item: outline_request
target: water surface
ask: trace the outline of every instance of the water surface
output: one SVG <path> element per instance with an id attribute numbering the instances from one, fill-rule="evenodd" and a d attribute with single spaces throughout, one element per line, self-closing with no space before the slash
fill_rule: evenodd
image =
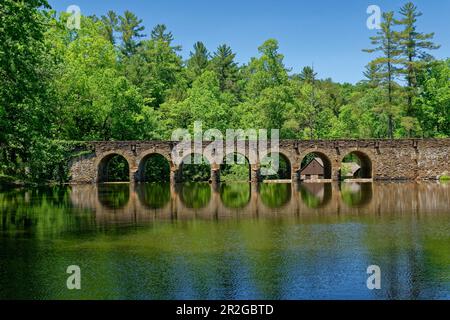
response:
<path id="1" fill-rule="evenodd" d="M 434 183 L 419 183 L 265 184 L 255 185 L 243 183 L 223 184 L 213 187 L 202 182 L 172 186 L 165 184 L 112 184 L 0 191 L 0 299 L 303 299 L 450 299 L 450 185 Z M 67 290 L 68 265 L 80 265 L 82 276 L 82 290 Z M 381 290 L 368 290 L 366 269 L 370 265 L 379 265 L 382 273 Z"/>

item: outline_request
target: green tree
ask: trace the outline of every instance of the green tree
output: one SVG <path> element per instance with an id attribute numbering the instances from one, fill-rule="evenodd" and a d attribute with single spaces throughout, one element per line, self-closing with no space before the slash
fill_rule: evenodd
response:
<path id="1" fill-rule="evenodd" d="M 58 96 L 58 105 L 63 106 L 58 115 L 59 131 L 64 139 L 77 140 L 108 140 L 115 139 L 119 140 L 134 139 L 156 136 L 156 116 L 150 107 L 144 105 L 144 99 L 136 87 L 120 74 L 117 52 L 111 42 L 102 36 L 103 23 L 87 17 L 82 17 L 83 28 L 79 31 L 77 37 L 67 45 L 57 43 L 57 39 L 64 39 L 65 37 L 52 34 L 53 46 L 62 47 L 59 68 L 59 76 L 54 78 L 54 86 Z M 55 29 L 55 33 L 68 31 Z M 149 125 L 153 131 L 143 131 L 149 129 Z"/>
<path id="2" fill-rule="evenodd" d="M 381 138 L 386 137 L 388 130 L 387 114 L 379 111 L 377 108 L 384 103 L 384 87 L 373 87 L 364 82 L 357 84 L 355 89 L 351 94 L 349 101 L 345 105 L 341 107 L 338 119 L 333 123 L 332 136 L 335 138 Z"/>
<path id="3" fill-rule="evenodd" d="M 203 43 L 199 41 L 195 43 L 193 47 L 194 51 L 190 53 L 190 57 L 187 62 L 188 71 L 192 80 L 194 80 L 202 74 L 207 68 L 209 63 L 210 55 L 207 49 Z"/>
<path id="4" fill-rule="evenodd" d="M 303 122 L 305 129 L 302 138 L 307 138 L 312 139 L 325 137 L 325 127 L 329 122 L 331 114 L 331 110 L 326 108 L 324 101 L 324 92 L 317 87 L 315 79 L 312 83 L 306 83 L 302 86 L 299 99 L 297 103 L 300 107 L 302 117 L 304 122 Z"/>
<path id="5" fill-rule="evenodd" d="M 124 62 L 124 68 L 126 76 L 134 85 L 138 87 L 140 92 L 145 99 L 147 105 L 151 106 L 156 109 L 165 101 L 167 96 L 171 93 L 170 91 L 183 81 L 184 76 L 182 63 L 182 59 L 170 45 L 168 42 L 161 40 L 144 40 L 134 56 Z"/>
<path id="6" fill-rule="evenodd" d="M 400 10 L 401 19 L 395 22 L 405 28 L 402 31 L 398 33 L 400 49 L 403 57 L 403 68 L 402 72 L 406 75 L 407 88 L 406 86 L 407 100 L 407 107 L 405 112 L 407 117 L 414 118 L 415 116 L 415 110 L 413 110 L 413 100 L 416 95 L 417 83 L 417 74 L 426 64 L 433 57 L 426 51 L 437 49 L 440 47 L 432 42 L 435 33 L 424 34 L 417 31 L 417 18 L 423 15 L 412 2 L 407 2 Z"/>
<path id="7" fill-rule="evenodd" d="M 211 60 L 210 67 L 217 75 L 221 91 L 225 91 L 232 92 L 237 94 L 238 90 L 239 68 L 237 64 L 234 60 L 236 55 L 228 45 L 223 44 L 218 47 Z"/>
<path id="8" fill-rule="evenodd" d="M 170 46 L 174 40 L 174 37 L 171 31 L 167 31 L 167 29 L 166 25 L 162 24 L 158 24 L 152 29 L 151 34 L 151 39 L 157 41 L 162 41 L 168 43 Z M 178 45 L 176 46 L 172 46 L 171 48 L 175 51 L 181 51 L 182 47 Z"/>
<path id="9" fill-rule="evenodd" d="M 425 137 L 450 137 L 450 58 L 445 61 L 433 62 L 430 66 L 425 69 L 420 71 L 417 76 L 417 80 L 419 94 L 415 102 L 415 107 L 418 111 L 418 118 L 422 128 Z"/>
<path id="10" fill-rule="evenodd" d="M 115 45 L 116 41 L 115 34 L 119 29 L 119 18 L 115 12 L 110 10 L 106 15 L 102 15 L 101 18 L 102 23 L 103 21 L 103 31 L 105 38 L 111 42 L 111 44 Z"/>
<path id="11" fill-rule="evenodd" d="M 246 70 L 247 78 L 247 92 L 250 97 L 257 97 L 264 89 L 286 84 L 288 79 L 288 70 L 283 63 L 284 56 L 278 52 L 279 47 L 278 42 L 274 39 L 269 39 L 260 46 L 258 50 L 261 55 L 259 58 L 252 58 Z"/>
<path id="12" fill-rule="evenodd" d="M 264 127 L 268 129 L 281 129 L 283 125 L 286 120 L 287 111 L 292 107 L 292 93 L 289 86 L 278 86 L 271 88 L 266 88 L 261 94 L 256 105 L 258 109 L 262 111 L 260 115 L 265 125 Z"/>
<path id="13" fill-rule="evenodd" d="M 315 80 L 317 76 L 317 74 L 314 70 L 313 67 L 307 66 L 305 67 L 304 67 L 298 77 L 301 81 L 303 81 L 307 83 L 313 83 Z"/>
<path id="14" fill-rule="evenodd" d="M 380 86 L 381 82 L 380 75 L 381 77 L 381 67 L 378 63 L 371 62 L 365 67 L 365 71 L 363 73 L 366 79 L 362 81 L 366 82 L 371 88 L 375 88 Z"/>
<path id="15" fill-rule="evenodd" d="M 197 79 L 196 79 L 187 93 L 187 98 L 181 102 L 169 100 L 161 106 L 161 110 L 164 115 L 169 131 L 178 128 L 187 128 L 192 129 L 195 121 L 202 121 L 203 129 L 215 128 L 224 132 L 230 126 L 230 117 L 229 106 L 233 104 L 230 96 L 226 93 L 222 93 L 219 86 L 219 82 L 215 73 L 211 71 L 206 71 Z"/>
<path id="16" fill-rule="evenodd" d="M 7 164 L 3 167 L 7 174 L 25 174 L 28 162 L 33 155 L 30 152 L 34 143 L 51 136 L 53 119 L 53 101 L 52 92 L 48 86 L 53 75 L 53 60 L 50 55 L 51 50 L 45 40 L 46 26 L 50 24 L 49 7 L 47 1 L 43 0 L 17 1 L 11 0 L 0 1 L 0 76 L 1 80 L 0 91 L 0 144 L 1 148 L 0 161 Z"/>
<path id="17" fill-rule="evenodd" d="M 132 56 L 140 45 L 139 39 L 145 36 L 142 32 L 144 31 L 145 27 L 141 25 L 142 23 L 142 19 L 140 19 L 133 13 L 128 10 L 124 12 L 124 15 L 119 17 L 120 23 L 119 30 L 121 31 L 122 39 L 122 53 L 127 57 Z"/>
<path id="18" fill-rule="evenodd" d="M 374 48 L 370 49 L 366 49 L 363 51 L 370 53 L 378 52 L 382 54 L 370 63 L 379 70 L 375 75 L 379 78 L 382 84 L 386 89 L 386 101 L 380 111 L 386 113 L 388 118 L 388 138 L 394 138 L 394 119 L 397 114 L 398 116 L 398 105 L 395 98 L 396 90 L 398 87 L 395 81 L 399 74 L 398 64 L 401 62 L 400 57 L 401 53 L 398 34 L 393 30 L 394 22 L 394 12 L 387 12 L 383 14 L 383 22 L 381 23 L 381 27 L 376 36 L 371 37 L 371 42 Z"/>

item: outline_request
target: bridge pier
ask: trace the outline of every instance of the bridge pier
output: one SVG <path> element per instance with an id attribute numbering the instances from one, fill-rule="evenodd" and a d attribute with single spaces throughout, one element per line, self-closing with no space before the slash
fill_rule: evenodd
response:
<path id="1" fill-rule="evenodd" d="M 261 181 L 261 176 L 260 167 L 259 163 L 255 165 L 251 165 L 250 171 L 251 169 L 250 176 L 250 180 L 252 183 L 256 183 Z"/>
<path id="2" fill-rule="evenodd" d="M 293 184 L 301 182 L 300 181 L 300 165 L 297 164 L 293 164 L 292 167 L 291 177 L 291 181 Z"/>
<path id="3" fill-rule="evenodd" d="M 180 171 L 178 167 L 172 167 L 170 170 L 170 183 L 171 185 L 175 185 L 176 183 L 180 182 Z"/>
<path id="4" fill-rule="evenodd" d="M 210 178 L 211 183 L 215 184 L 219 184 L 220 182 L 220 165 L 211 165 L 211 169 Z"/>

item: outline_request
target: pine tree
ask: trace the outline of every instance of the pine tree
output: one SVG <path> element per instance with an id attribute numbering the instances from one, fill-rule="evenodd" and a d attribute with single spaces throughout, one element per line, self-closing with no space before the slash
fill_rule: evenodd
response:
<path id="1" fill-rule="evenodd" d="M 388 120 L 388 135 L 392 140 L 394 131 L 394 117 L 396 113 L 396 107 L 394 98 L 397 85 L 395 81 L 399 74 L 398 64 L 402 61 L 400 57 L 401 53 L 398 35 L 394 30 L 394 12 L 383 13 L 383 22 L 381 23 L 381 27 L 376 36 L 371 37 L 371 42 L 374 48 L 362 50 L 369 53 L 378 52 L 382 54 L 371 62 L 374 68 L 378 68 L 379 71 L 374 74 L 386 88 L 387 96 L 385 105 L 381 107 L 382 112 L 387 114 Z"/>
<path id="2" fill-rule="evenodd" d="M 317 93 L 316 79 L 317 73 L 315 72 L 313 67 L 305 67 L 302 71 L 305 82 L 310 86 L 310 90 L 305 90 L 307 93 L 307 103 L 311 112 L 308 118 L 307 122 L 310 129 L 310 139 L 313 140 L 316 129 L 318 114 L 321 108 Z"/>
<path id="3" fill-rule="evenodd" d="M 363 74 L 366 78 L 367 79 L 362 81 L 366 83 L 372 88 L 377 88 L 380 84 L 380 66 L 376 64 L 372 63 L 370 63 L 365 67 L 365 72 L 364 70 Z"/>
<path id="4" fill-rule="evenodd" d="M 161 41 L 165 42 L 170 46 L 174 39 L 172 32 L 168 31 L 166 25 L 162 24 L 158 24 L 152 29 L 151 34 L 151 39 L 155 41 Z M 171 48 L 175 51 L 181 51 L 181 46 L 171 46 Z"/>
<path id="5" fill-rule="evenodd" d="M 144 37 L 145 35 L 141 33 L 146 28 L 140 24 L 142 24 L 142 19 L 138 19 L 138 17 L 133 13 L 129 11 L 125 11 L 124 16 L 119 16 L 120 22 L 120 28 L 119 28 L 122 33 L 122 53 L 128 57 L 134 54 L 136 50 L 139 45 L 138 39 Z"/>
<path id="6" fill-rule="evenodd" d="M 105 38 L 109 40 L 114 46 L 116 41 L 114 32 L 118 31 L 118 27 L 119 19 L 117 15 L 114 11 L 108 11 L 108 12 L 106 16 L 101 16 L 101 21 L 103 22 L 104 28 L 104 34 Z"/>
<path id="7" fill-rule="evenodd" d="M 312 84 L 314 82 L 317 75 L 317 73 L 315 73 L 313 67 L 307 66 L 303 68 L 301 72 L 298 76 L 301 81 Z"/>
<path id="8" fill-rule="evenodd" d="M 162 24 L 157 24 L 153 29 L 151 32 L 151 39 L 154 40 L 159 40 L 167 42 L 170 44 L 174 39 L 172 32 L 166 32 L 167 28 L 166 25 Z"/>
<path id="9" fill-rule="evenodd" d="M 190 57 L 187 63 L 188 68 L 190 71 L 192 77 L 195 78 L 199 77 L 208 66 L 210 55 L 207 49 L 203 43 L 199 41 L 195 43 L 193 47 L 194 51 L 190 53 Z"/>
<path id="10" fill-rule="evenodd" d="M 234 60 L 236 55 L 228 45 L 224 44 L 218 47 L 216 52 L 214 52 L 212 60 L 210 65 L 212 70 L 216 73 L 218 78 L 221 91 L 236 91 L 236 81 L 237 83 L 239 69 L 237 64 Z"/>
<path id="11" fill-rule="evenodd" d="M 411 117 L 414 116 L 413 103 L 413 99 L 416 94 L 417 82 L 417 75 L 420 70 L 425 64 L 425 62 L 431 60 L 433 57 L 426 52 L 430 50 L 438 49 L 440 46 L 434 44 L 431 40 L 434 36 L 434 33 L 423 34 L 417 31 L 417 18 L 423 15 L 412 2 L 407 2 L 400 10 L 401 19 L 395 21 L 397 25 L 404 26 L 404 29 L 398 33 L 400 48 L 404 60 L 403 64 L 404 68 L 402 71 L 406 76 L 408 105 L 407 106 L 406 115 Z"/>

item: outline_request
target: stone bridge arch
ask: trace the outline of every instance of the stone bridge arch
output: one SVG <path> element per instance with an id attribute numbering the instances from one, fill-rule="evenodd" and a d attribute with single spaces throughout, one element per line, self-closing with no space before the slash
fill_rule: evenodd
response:
<path id="1" fill-rule="evenodd" d="M 302 168 L 301 165 L 302 161 L 309 155 L 314 154 L 318 157 L 323 161 L 324 169 L 324 180 L 333 180 L 336 176 L 339 169 L 339 163 L 337 155 L 335 150 L 331 150 L 323 148 L 308 148 L 301 151 L 299 157 L 299 169 L 297 174 L 298 180 L 300 177 L 300 172 Z"/>
<path id="2" fill-rule="evenodd" d="M 133 181 L 134 175 L 134 169 L 136 165 L 135 159 L 125 152 L 119 149 L 117 150 L 105 152 L 99 155 L 98 154 L 94 163 L 95 173 L 94 181 L 98 183 L 106 182 L 108 178 L 107 167 L 109 162 L 112 158 L 116 156 L 120 156 L 125 159 L 128 165 L 128 177 L 129 181 Z"/>
<path id="3" fill-rule="evenodd" d="M 297 170 L 296 165 L 296 157 L 291 154 L 291 152 L 289 152 L 288 148 L 283 148 L 280 146 L 277 150 L 272 148 L 268 148 L 265 152 L 261 152 L 259 155 L 258 160 L 258 169 L 261 170 L 261 162 L 267 157 L 273 154 L 278 154 L 282 157 L 287 161 L 288 167 L 290 174 L 290 180 L 293 176 L 295 171 Z M 261 174 L 259 171 L 259 175 L 261 176 Z"/>
<path id="4" fill-rule="evenodd" d="M 349 155 L 354 155 L 359 158 L 361 169 L 360 167 L 361 173 L 361 179 L 373 179 L 375 175 L 375 168 L 377 161 L 378 163 L 378 158 L 377 154 L 370 149 L 366 148 L 352 147 L 354 148 L 346 148 L 341 150 L 340 158 L 338 158 L 339 168 L 337 174 L 337 179 L 340 179 L 340 170 L 341 170 L 344 158 Z"/>
<path id="5" fill-rule="evenodd" d="M 156 156 L 160 156 L 164 158 L 167 162 L 168 163 L 170 172 L 172 172 L 173 171 L 175 167 L 172 161 L 171 156 L 171 155 L 166 152 L 157 150 L 147 150 L 142 152 L 136 157 L 137 171 L 135 172 L 134 179 L 137 182 L 145 182 L 146 166 L 147 162 L 151 157 Z"/>
<path id="6" fill-rule="evenodd" d="M 252 171 L 256 169 L 258 171 L 257 164 L 252 164 L 248 152 L 244 152 L 244 153 L 237 151 L 231 151 L 229 152 L 224 152 L 223 161 L 219 168 L 220 170 L 220 175 L 222 175 L 224 166 L 229 165 L 228 160 L 229 162 L 229 157 L 233 157 L 233 162 L 232 164 L 242 165 L 246 165 L 247 166 L 248 174 L 248 181 L 249 183 L 252 179 Z M 244 164 L 242 164 L 234 162 L 238 156 L 240 156 L 244 158 Z M 254 159 L 258 159 L 256 155 Z"/>

